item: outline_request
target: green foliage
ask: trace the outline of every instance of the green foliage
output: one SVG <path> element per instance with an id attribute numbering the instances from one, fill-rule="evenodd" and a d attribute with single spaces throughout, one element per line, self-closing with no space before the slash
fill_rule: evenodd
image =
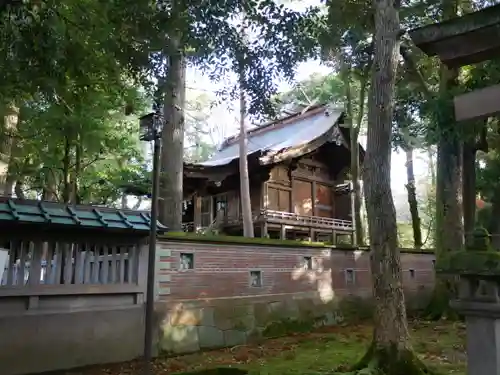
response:
<path id="1" fill-rule="evenodd" d="M 237 236 L 232 236 L 209 234 L 201 234 L 182 232 L 169 232 L 159 237 L 167 240 L 190 241 L 237 244 L 253 244 L 273 246 L 294 247 L 300 246 L 311 247 L 318 247 L 336 249 L 343 251 L 354 251 L 358 250 L 363 251 L 369 251 L 369 247 L 354 247 L 351 245 L 333 245 L 326 242 L 311 242 L 307 241 L 285 240 L 266 238 L 249 238 Z M 403 249 L 402 251 L 406 253 L 432 253 L 433 249 Z"/>
<path id="2" fill-rule="evenodd" d="M 310 105 L 315 104 L 335 103 L 342 107 L 344 86 L 341 80 L 337 74 L 332 74 L 325 76 L 316 73 L 312 75 L 304 81 L 298 82 L 292 90 L 277 95 L 274 99 L 278 106 L 285 110 L 287 109 L 293 112 L 295 109 L 300 110 Z"/>
<path id="3" fill-rule="evenodd" d="M 313 247 L 332 247 L 328 243 L 303 241 L 286 240 L 282 240 L 266 238 L 249 238 L 237 236 L 230 236 L 207 234 L 208 235 L 182 232 L 170 232 L 161 237 L 166 239 L 179 240 L 187 240 L 205 242 L 210 242 L 231 243 L 268 245 L 292 247 L 300 246 Z"/>
<path id="4" fill-rule="evenodd" d="M 193 163 L 205 161 L 211 156 L 216 149 L 216 145 L 219 140 L 220 136 L 214 126 L 209 123 L 211 115 L 211 107 L 214 102 L 214 98 L 205 93 L 187 100 L 186 107 L 185 132 L 185 146 L 184 161 Z M 222 124 L 218 124 L 215 126 L 222 126 Z"/>
<path id="5" fill-rule="evenodd" d="M 494 251 L 472 251 L 462 250 L 443 255 L 438 261 L 436 265 L 436 271 L 441 273 L 448 274 L 478 275 L 487 276 L 496 276 L 500 275 L 500 252 Z"/>
<path id="6" fill-rule="evenodd" d="M 8 135 L 16 140 L 10 163 L 9 174 L 23 180 L 25 193 L 35 192 L 39 196 L 50 196 L 54 199 L 67 202 L 71 200 L 80 203 L 111 204 L 123 194 L 119 190 L 119 183 L 125 180 L 135 173 L 143 173 L 142 153 L 138 139 L 137 119 L 123 115 L 122 110 L 125 102 L 132 102 L 136 108 L 143 106 L 141 96 L 125 83 L 108 82 L 106 87 L 103 81 L 102 85 L 95 85 L 75 94 L 70 92 L 59 98 L 64 102 L 49 100 L 40 95 L 25 101 L 20 109 L 18 128 Z"/>
<path id="7" fill-rule="evenodd" d="M 231 71 L 239 74 L 243 71 L 243 87 L 247 95 L 249 103 L 248 112 L 252 115 L 271 114 L 275 112 L 270 100 L 277 90 L 275 78 L 293 79 L 294 69 L 297 63 L 315 55 L 318 46 L 317 39 L 322 18 L 317 8 L 310 8 L 304 14 L 294 11 L 272 0 L 257 1 L 234 0 L 219 2 L 207 0 L 178 3 L 179 9 L 173 12 L 168 1 L 162 2 L 163 9 L 160 13 L 161 29 L 165 30 L 172 29 L 181 34 L 185 52 L 191 63 L 199 67 L 214 80 L 219 81 L 222 76 Z M 236 90 L 225 90 L 219 93 L 223 99 L 236 94 Z M 241 30 L 243 25 L 249 35 L 249 41 L 245 42 Z"/>
<path id="8" fill-rule="evenodd" d="M 2 84 L 0 88 L 0 107 L 21 107 L 18 129 L 0 129 L 0 139 L 15 139 L 9 171 L 10 179 L 16 179 L 19 194 L 49 199 L 111 205 L 122 195 L 121 186 L 133 187 L 136 192 L 144 190 L 148 177 L 141 149 L 137 143 L 136 118 L 122 116 L 123 109 L 139 113 L 145 108 L 138 88 L 141 84 L 147 94 L 164 90 L 163 79 L 168 71 L 169 55 L 180 52 L 188 56 L 190 64 L 196 65 L 216 80 L 231 71 L 245 73 L 244 86 L 250 100 L 250 114 L 274 112 L 269 99 L 276 91 L 275 79 L 279 75 L 291 80 L 296 64 L 315 53 L 318 24 L 322 21 L 317 9 L 310 9 L 304 14 L 293 11 L 272 1 L 252 2 L 237 0 L 222 2 L 207 0 L 200 2 L 150 2 L 123 0 L 104 2 L 93 0 L 60 2 L 48 0 L 41 2 L 25 2 L 1 8 L 0 28 Z M 188 129 L 188 138 L 196 146 L 187 155 L 192 162 L 208 158 L 215 144 L 199 136 L 204 132 L 203 119 L 196 118 Z M 241 15 L 252 36 L 248 44 L 241 39 L 241 27 L 234 21 Z M 174 38 L 180 35 L 181 45 L 175 47 Z M 223 99 L 233 92 L 221 93 Z"/>

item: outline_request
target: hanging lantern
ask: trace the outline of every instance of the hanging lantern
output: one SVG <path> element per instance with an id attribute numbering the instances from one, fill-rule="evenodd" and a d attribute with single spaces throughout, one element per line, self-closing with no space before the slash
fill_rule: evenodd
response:
<path id="1" fill-rule="evenodd" d="M 140 133 L 139 138 L 143 141 L 152 141 L 156 138 L 160 136 L 161 132 L 162 120 L 162 116 L 158 113 L 152 112 L 139 118 Z"/>

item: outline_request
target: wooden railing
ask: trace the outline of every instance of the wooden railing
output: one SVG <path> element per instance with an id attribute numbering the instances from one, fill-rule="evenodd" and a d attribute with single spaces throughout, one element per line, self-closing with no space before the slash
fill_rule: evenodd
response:
<path id="1" fill-rule="evenodd" d="M 261 213 L 261 217 L 265 218 L 269 222 L 273 222 L 283 224 L 297 225 L 311 227 L 336 229 L 350 231 L 354 229 L 351 221 L 324 217 L 303 215 L 287 212 L 268 210 L 263 210 Z"/>
<path id="2" fill-rule="evenodd" d="M 312 228 L 317 228 L 347 231 L 354 231 L 352 221 L 346 220 L 323 217 L 302 215 L 293 213 L 271 210 L 262 210 L 253 213 L 252 218 L 254 222 L 261 221 L 272 223 L 301 226 Z M 217 223 L 220 224 L 239 224 L 242 220 L 241 214 L 240 216 L 225 217 L 223 223 Z M 194 232 L 194 225 L 193 221 L 188 223 L 183 223 L 183 231 L 188 232 Z"/>

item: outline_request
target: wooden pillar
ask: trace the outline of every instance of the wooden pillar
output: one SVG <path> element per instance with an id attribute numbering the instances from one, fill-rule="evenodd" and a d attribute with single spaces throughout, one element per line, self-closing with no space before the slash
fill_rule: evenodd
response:
<path id="1" fill-rule="evenodd" d="M 263 221 L 265 222 L 261 223 L 261 237 L 263 238 L 267 238 L 268 236 L 268 229 L 267 222 Z"/>
<path id="2" fill-rule="evenodd" d="M 195 194 L 193 198 L 194 216 L 194 220 L 193 218 L 194 224 L 194 230 L 196 233 L 198 229 L 201 228 L 201 216 L 202 198 L 197 194 Z"/>
<path id="3" fill-rule="evenodd" d="M 210 196 L 208 197 L 209 201 L 209 205 L 210 219 L 210 224 L 212 223 L 215 218 L 214 213 L 214 196 Z"/>
<path id="4" fill-rule="evenodd" d="M 311 187 L 312 191 L 311 190 L 312 208 L 312 216 L 317 216 L 316 213 L 316 181 L 312 181 Z"/>
<path id="5" fill-rule="evenodd" d="M 336 232 L 334 229 L 332 232 L 332 244 L 335 245 L 337 244 Z"/>
<path id="6" fill-rule="evenodd" d="M 262 210 L 266 210 L 268 207 L 268 187 L 267 182 L 263 182 L 261 186 L 261 198 L 260 209 Z"/>
<path id="7" fill-rule="evenodd" d="M 310 230 L 310 240 L 311 242 L 315 242 L 315 231 L 312 227 Z"/>
<path id="8" fill-rule="evenodd" d="M 281 230 L 280 239 L 285 240 L 286 238 L 286 227 L 283 225 L 281 225 Z"/>

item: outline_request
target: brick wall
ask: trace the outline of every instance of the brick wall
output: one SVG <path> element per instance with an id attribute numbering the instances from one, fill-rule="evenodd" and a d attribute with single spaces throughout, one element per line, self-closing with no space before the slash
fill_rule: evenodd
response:
<path id="1" fill-rule="evenodd" d="M 159 263 L 160 299 L 179 300 L 187 300 L 212 298 L 281 295 L 308 292 L 318 292 L 321 298 L 329 299 L 346 295 L 371 295 L 371 289 L 368 253 L 360 251 L 345 251 L 305 247 L 292 248 L 288 247 L 244 245 L 236 244 L 218 244 L 170 241 L 159 243 Z M 433 254 L 402 253 L 403 278 L 405 290 L 416 290 L 430 286 L 434 283 Z M 181 269 L 181 254 L 187 254 L 188 259 L 193 261 L 193 269 Z M 262 286 L 251 286 L 252 273 L 260 277 Z M 309 262 L 312 268 L 306 269 L 303 264 Z"/>

